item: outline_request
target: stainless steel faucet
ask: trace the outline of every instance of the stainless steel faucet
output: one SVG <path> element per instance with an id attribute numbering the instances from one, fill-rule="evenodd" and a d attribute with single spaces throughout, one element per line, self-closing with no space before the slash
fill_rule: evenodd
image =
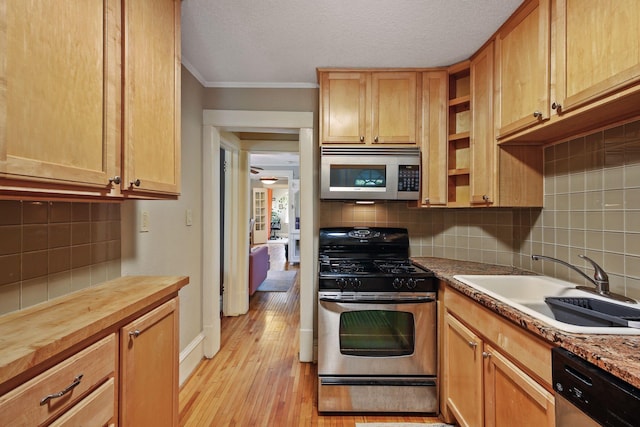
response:
<path id="1" fill-rule="evenodd" d="M 609 287 L 609 279 L 607 273 L 595 261 L 584 255 L 580 254 L 579 257 L 591 263 L 594 269 L 594 278 L 590 277 L 578 268 L 566 262 L 559 259 L 542 255 L 532 254 L 531 257 L 533 261 L 542 260 L 548 260 L 556 262 L 574 270 L 595 286 L 595 289 L 590 287 L 582 286 L 575 286 L 578 289 L 598 294 L 602 296 L 625 302 L 637 303 L 636 301 L 623 295 L 610 292 Z"/>

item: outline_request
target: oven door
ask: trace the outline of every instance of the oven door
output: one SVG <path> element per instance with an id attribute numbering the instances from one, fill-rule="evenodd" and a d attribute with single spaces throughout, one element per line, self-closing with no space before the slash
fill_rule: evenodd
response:
<path id="1" fill-rule="evenodd" d="M 339 375 L 394 376 L 436 376 L 436 306 L 435 295 L 427 297 L 383 300 L 376 299 L 348 300 L 320 295 L 318 315 L 318 375 Z"/>

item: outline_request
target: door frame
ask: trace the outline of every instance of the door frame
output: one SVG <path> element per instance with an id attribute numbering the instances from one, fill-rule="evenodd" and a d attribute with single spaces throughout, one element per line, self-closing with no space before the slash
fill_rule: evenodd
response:
<path id="1" fill-rule="evenodd" d="M 229 130 L 250 129 L 293 129 L 299 132 L 300 173 L 301 201 L 301 217 L 300 232 L 302 236 L 300 250 L 300 343 L 299 360 L 310 363 L 314 358 L 314 320 L 316 316 L 317 267 L 314 261 L 317 257 L 316 232 L 318 200 L 317 181 L 318 147 L 314 142 L 315 124 L 312 112 L 252 111 L 228 110 L 203 110 L 203 248 L 202 252 L 203 312 L 204 356 L 210 358 L 220 350 L 220 309 L 219 305 L 220 275 L 220 253 L 218 241 L 221 235 L 220 224 L 220 192 L 217 180 L 220 173 L 220 165 L 215 160 L 222 143 L 231 153 L 229 176 L 233 186 L 229 209 L 233 214 L 230 219 L 228 229 L 230 246 L 228 255 L 232 261 L 225 276 L 229 291 L 228 298 L 224 298 L 226 313 L 239 315 L 248 312 L 248 274 L 250 210 L 251 197 L 250 193 L 248 152 L 241 149 L 239 141 L 231 134 L 224 133 Z"/>

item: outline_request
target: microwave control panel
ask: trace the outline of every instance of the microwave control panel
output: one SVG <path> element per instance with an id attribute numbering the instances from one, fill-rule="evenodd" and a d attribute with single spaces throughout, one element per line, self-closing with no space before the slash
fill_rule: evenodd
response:
<path id="1" fill-rule="evenodd" d="M 398 192 L 415 192 L 419 191 L 420 179 L 420 169 L 418 165 L 399 165 L 398 176 Z"/>

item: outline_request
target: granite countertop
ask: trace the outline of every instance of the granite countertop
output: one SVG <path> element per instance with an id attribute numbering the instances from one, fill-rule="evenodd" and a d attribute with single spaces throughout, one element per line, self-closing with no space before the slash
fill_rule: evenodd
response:
<path id="1" fill-rule="evenodd" d="M 495 275 L 506 274 L 536 274 L 532 272 L 511 267 L 439 258 L 425 257 L 412 257 L 416 263 L 433 271 L 438 278 L 446 282 L 451 287 L 471 298 L 487 308 L 516 323 L 521 327 L 555 345 L 566 349 L 581 357 L 606 371 L 628 382 L 636 387 L 640 387 L 640 336 L 622 335 L 606 335 L 574 334 L 563 332 L 549 325 L 479 291 L 453 278 L 454 275 L 469 274 L 488 274 Z"/>

